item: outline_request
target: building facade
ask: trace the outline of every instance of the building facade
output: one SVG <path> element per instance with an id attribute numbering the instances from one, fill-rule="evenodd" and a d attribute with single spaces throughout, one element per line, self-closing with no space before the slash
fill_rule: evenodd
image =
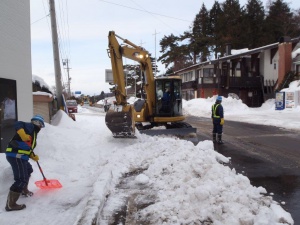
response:
<path id="1" fill-rule="evenodd" d="M 17 1 L 13 0 L 1 0 L 0 3 L 0 80 L 0 101 L 1 105 L 0 122 L 0 136 L 1 140 L 0 145 L 0 152 L 4 151 L 7 143 L 14 132 L 13 123 L 17 120 L 29 121 L 33 114 L 32 76 L 31 61 L 31 46 L 30 23 L 30 1 L 28 0 Z"/>
<path id="2" fill-rule="evenodd" d="M 182 77 L 182 88 L 183 98 L 187 100 L 195 98 L 206 98 L 215 95 L 221 95 L 225 97 L 234 96 L 241 99 L 244 103 L 250 107 L 259 107 L 265 100 L 275 97 L 275 93 L 284 81 L 287 74 L 295 68 L 292 58 L 292 52 L 299 47 L 299 38 L 291 39 L 288 37 L 283 37 L 279 42 L 251 50 L 245 49 L 237 51 L 232 51 L 230 45 L 226 46 L 226 55 L 217 59 L 200 63 L 180 70 L 174 73 Z"/>

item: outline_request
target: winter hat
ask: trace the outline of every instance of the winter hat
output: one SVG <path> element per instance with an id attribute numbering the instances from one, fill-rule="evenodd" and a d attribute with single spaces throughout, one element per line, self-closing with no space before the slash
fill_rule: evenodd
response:
<path id="1" fill-rule="evenodd" d="M 32 123 L 36 125 L 41 127 L 42 128 L 46 127 L 45 126 L 44 122 L 44 118 L 40 115 L 35 115 L 31 120 Z"/>

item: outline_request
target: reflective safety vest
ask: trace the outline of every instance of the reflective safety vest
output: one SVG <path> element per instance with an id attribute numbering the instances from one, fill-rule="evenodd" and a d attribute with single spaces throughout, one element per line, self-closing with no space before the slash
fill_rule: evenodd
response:
<path id="1" fill-rule="evenodd" d="M 213 114 L 213 118 L 221 118 L 219 117 L 221 116 L 217 115 L 216 114 L 217 107 L 221 104 L 215 104 L 217 105 L 213 105 L 212 108 Z"/>
<path id="2" fill-rule="evenodd" d="M 24 141 L 11 140 L 7 148 L 6 149 L 6 155 L 9 156 L 13 157 L 20 158 L 27 160 L 29 159 L 29 156 L 36 145 L 36 133 L 34 130 L 33 135 L 33 137 L 32 142 L 30 147 L 29 143 L 23 142 Z"/>

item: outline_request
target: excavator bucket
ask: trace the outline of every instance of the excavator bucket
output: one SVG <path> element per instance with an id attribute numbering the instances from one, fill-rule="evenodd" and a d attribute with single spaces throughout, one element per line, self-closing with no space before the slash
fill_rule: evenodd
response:
<path id="1" fill-rule="evenodd" d="M 131 111 L 125 112 L 117 112 L 110 110 L 106 113 L 105 121 L 107 126 L 111 131 L 112 132 L 114 137 L 118 138 L 122 138 L 127 137 L 125 138 L 135 137 L 134 132 L 135 127 L 133 126 L 132 119 Z"/>

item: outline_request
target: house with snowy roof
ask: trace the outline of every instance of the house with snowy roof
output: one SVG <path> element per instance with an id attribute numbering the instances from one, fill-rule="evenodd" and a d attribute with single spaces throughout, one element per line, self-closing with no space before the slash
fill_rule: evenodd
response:
<path id="1" fill-rule="evenodd" d="M 175 74 L 181 76 L 182 80 L 182 95 L 184 99 L 189 100 L 195 98 L 206 98 L 215 95 L 220 95 L 226 97 L 231 96 L 235 96 L 241 99 L 244 103 L 250 107 L 260 107 L 264 101 L 270 98 L 275 98 L 275 92 L 279 90 L 290 74 L 299 74 L 299 55 L 293 57 L 292 53 L 300 47 L 299 38 L 281 37 L 279 42 L 249 50 L 250 49 L 232 50 L 230 43 L 226 47 L 226 55 L 222 56 L 217 59 L 202 62 L 174 72 Z"/>

